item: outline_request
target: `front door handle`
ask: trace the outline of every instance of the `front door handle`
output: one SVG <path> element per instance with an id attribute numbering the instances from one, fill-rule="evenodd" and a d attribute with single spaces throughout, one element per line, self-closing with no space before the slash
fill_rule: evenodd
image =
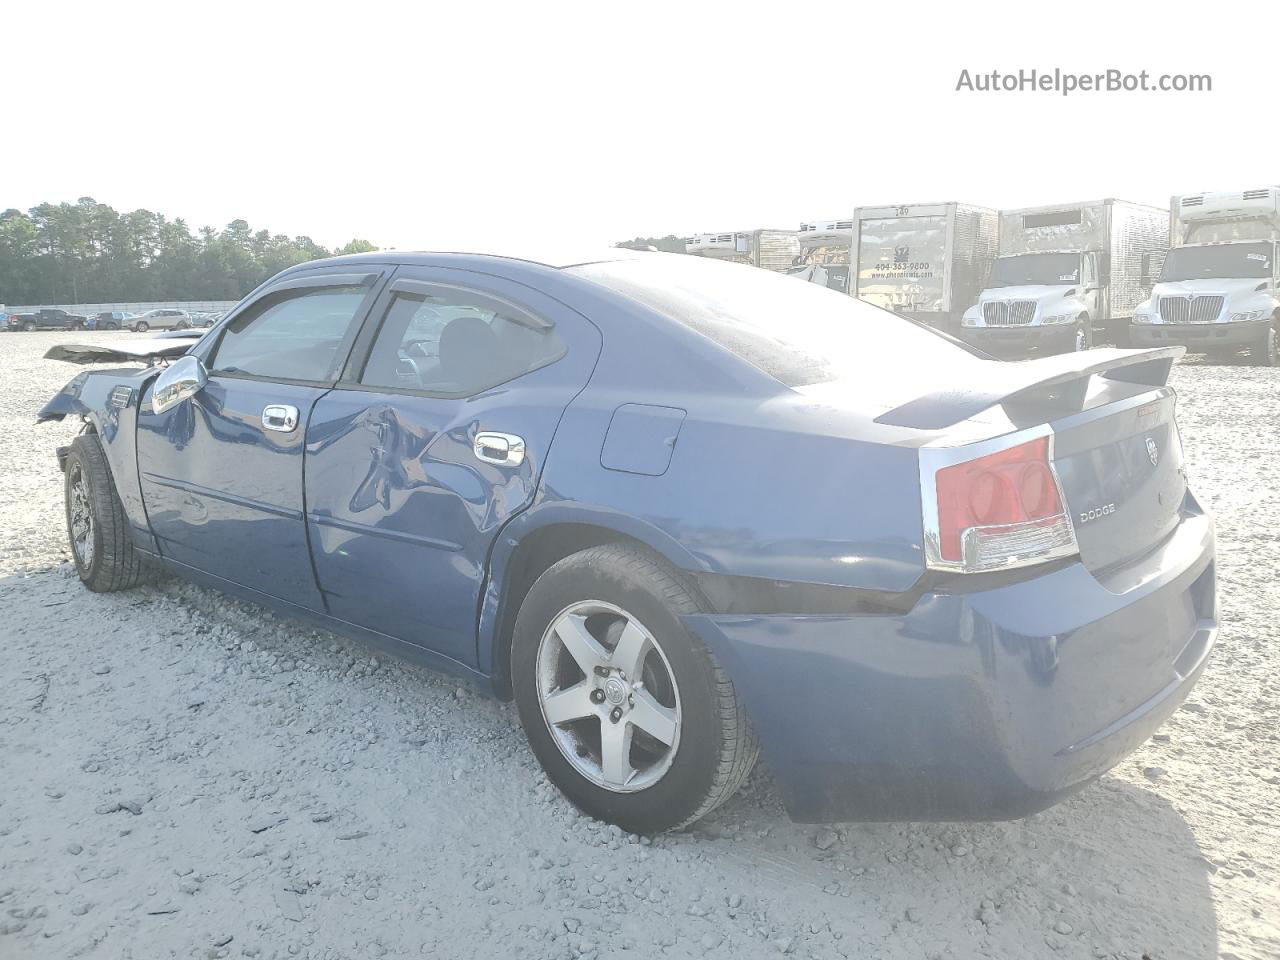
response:
<path id="1" fill-rule="evenodd" d="M 267 430 L 287 433 L 292 431 L 298 426 L 299 414 L 296 406 L 284 404 L 272 404 L 265 407 L 262 414 L 262 426 Z"/>
<path id="2" fill-rule="evenodd" d="M 525 460 L 525 441 L 517 435 L 495 432 L 479 432 L 475 437 L 473 444 L 473 452 L 478 459 L 488 463 L 509 466 L 518 466 Z"/>

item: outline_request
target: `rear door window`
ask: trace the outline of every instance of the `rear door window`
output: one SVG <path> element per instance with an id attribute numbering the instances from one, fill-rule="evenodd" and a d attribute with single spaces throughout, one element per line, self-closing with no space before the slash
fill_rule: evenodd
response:
<path id="1" fill-rule="evenodd" d="M 359 381 L 363 386 L 407 390 L 451 397 L 468 397 L 552 363 L 564 355 L 566 347 L 550 323 L 517 306 L 477 292 L 452 287 L 400 282 L 388 307 Z"/>

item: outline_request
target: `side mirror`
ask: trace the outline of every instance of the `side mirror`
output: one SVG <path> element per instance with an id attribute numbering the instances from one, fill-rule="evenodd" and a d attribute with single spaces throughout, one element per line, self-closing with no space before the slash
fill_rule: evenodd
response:
<path id="1" fill-rule="evenodd" d="M 181 357 L 168 366 L 158 377 L 152 390 L 151 403 L 154 414 L 160 414 L 195 395 L 206 385 L 208 378 L 205 368 L 199 358 L 189 355 Z"/>

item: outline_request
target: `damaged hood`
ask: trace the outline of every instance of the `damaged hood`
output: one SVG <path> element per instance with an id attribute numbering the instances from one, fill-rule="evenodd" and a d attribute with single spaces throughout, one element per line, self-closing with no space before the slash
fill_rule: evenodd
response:
<path id="1" fill-rule="evenodd" d="M 126 339 L 94 344 L 61 344 L 51 347 L 44 355 L 46 359 L 60 360 L 77 364 L 143 362 L 158 359 L 179 357 L 185 353 L 203 337 L 203 332 L 182 331 L 182 336 L 165 335 L 147 338 Z"/>

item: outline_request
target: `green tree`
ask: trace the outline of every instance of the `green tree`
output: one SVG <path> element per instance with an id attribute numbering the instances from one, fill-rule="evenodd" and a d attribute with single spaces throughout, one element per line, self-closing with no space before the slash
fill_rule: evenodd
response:
<path id="1" fill-rule="evenodd" d="M 205 226 L 193 234 L 188 222 L 141 209 L 122 214 L 90 197 L 80 197 L 76 203 L 43 203 L 25 212 L 11 208 L 0 213 L 0 302 L 15 304 L 172 300 L 237 299 L 272 275 L 292 265 L 329 256 L 331 252 L 305 235 L 294 237 L 251 228 L 247 221 L 236 219 L 220 230 Z M 358 238 L 341 249 L 340 253 L 371 251 L 378 248 Z"/>
<path id="2" fill-rule="evenodd" d="M 334 255 L 342 255 L 375 252 L 379 249 L 375 245 L 364 239 L 354 238 L 345 245 L 334 252 Z"/>

